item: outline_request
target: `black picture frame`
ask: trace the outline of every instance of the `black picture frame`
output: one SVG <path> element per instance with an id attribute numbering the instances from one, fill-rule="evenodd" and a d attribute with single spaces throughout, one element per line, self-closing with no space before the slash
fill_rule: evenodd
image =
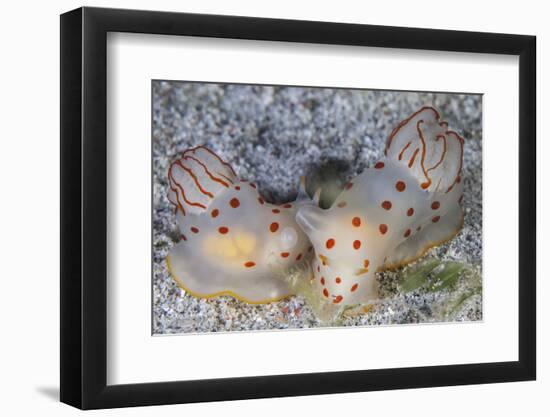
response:
<path id="1" fill-rule="evenodd" d="M 84 7 L 61 15 L 61 309 L 61 401 L 79 408 L 88 409 L 336 393 L 534 380 L 536 376 L 536 195 L 536 38 L 531 36 L 288 20 L 95 8 Z M 108 32 L 121 32 L 277 41 L 514 55 L 519 56 L 519 312 L 519 361 L 505 362 L 265 376 L 107 386 L 107 304 L 107 182 L 106 41 Z"/>

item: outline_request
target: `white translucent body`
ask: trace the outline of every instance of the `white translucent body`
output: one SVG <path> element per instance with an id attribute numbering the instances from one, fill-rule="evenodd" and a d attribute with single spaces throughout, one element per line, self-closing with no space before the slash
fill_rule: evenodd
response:
<path id="1" fill-rule="evenodd" d="M 319 297 L 327 302 L 339 305 L 366 303 L 378 298 L 378 288 L 375 276 L 376 271 L 399 266 L 417 259 L 429 248 L 453 237 L 462 227 L 462 187 L 460 175 L 462 165 L 463 139 L 441 121 L 435 108 L 421 108 L 391 132 L 386 147 L 386 157 L 348 183 L 331 208 L 324 210 L 307 198 L 302 185 L 297 202 L 276 206 L 264 202 L 254 184 L 240 181 L 230 166 L 205 147 L 190 149 L 171 165 L 168 175 L 170 187 L 169 198 L 176 208 L 182 239 L 171 251 L 167 262 L 174 279 L 191 294 L 206 298 L 226 294 L 251 303 L 261 303 L 281 299 L 291 293 L 283 277 L 297 262 L 311 262 L 313 286 Z"/>
<path id="2" fill-rule="evenodd" d="M 440 122 L 438 113 L 433 108 L 424 108 L 402 123 L 390 136 L 385 158 L 352 180 L 328 211 L 311 204 L 298 210 L 297 221 L 310 239 L 315 249 L 315 258 L 312 262 L 315 286 L 319 296 L 334 304 L 348 305 L 368 302 L 379 297 L 375 275 L 375 271 L 405 264 L 419 257 L 428 249 L 454 236 L 462 226 L 462 211 L 461 207 L 462 187 L 460 176 L 462 161 L 462 139 L 454 132 L 448 131 L 446 123 Z"/>
<path id="3" fill-rule="evenodd" d="M 194 295 L 206 298 L 226 294 L 250 303 L 259 303 L 273 301 L 290 295 L 290 290 L 281 276 L 296 263 L 304 261 L 308 255 L 309 241 L 295 221 L 297 207 L 306 200 L 276 206 L 265 202 L 253 184 L 239 180 L 230 167 L 205 148 L 197 148 L 185 152 L 179 160 L 173 163 L 169 175 L 171 187 L 170 199 L 178 209 L 178 224 L 182 237 L 181 241 L 174 246 L 167 260 L 172 275 L 181 286 Z"/>

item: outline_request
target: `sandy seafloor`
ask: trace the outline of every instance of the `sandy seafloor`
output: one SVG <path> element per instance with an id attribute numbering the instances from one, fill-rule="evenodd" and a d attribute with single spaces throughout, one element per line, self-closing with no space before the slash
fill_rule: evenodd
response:
<path id="1" fill-rule="evenodd" d="M 443 260 L 458 260 L 472 265 L 480 272 L 482 252 L 482 96 L 476 95 L 380 91 L 211 84 L 153 81 L 153 280 L 153 334 L 325 327 L 301 296 L 294 296 L 279 302 L 261 305 L 250 305 L 226 296 L 210 299 L 197 299 L 178 287 L 168 272 L 165 259 L 170 249 L 179 238 L 173 208 L 167 198 L 167 170 L 171 161 L 187 148 L 204 144 L 231 164 L 242 179 L 254 181 L 265 199 L 274 204 L 295 199 L 299 176 L 331 171 L 344 181 L 361 172 L 382 157 L 386 139 L 394 126 L 422 106 L 431 105 L 439 110 L 444 120 L 465 139 L 463 172 L 465 221 L 462 231 L 451 241 L 429 251 L 427 255 Z M 449 291 L 433 292 L 421 289 L 404 294 L 399 289 L 400 271 L 379 273 L 381 301 L 365 313 L 339 317 L 338 326 L 403 324 L 445 321 L 470 321 L 482 319 L 482 296 L 479 292 L 467 298 L 452 316 L 441 316 L 440 308 L 449 298 Z"/>

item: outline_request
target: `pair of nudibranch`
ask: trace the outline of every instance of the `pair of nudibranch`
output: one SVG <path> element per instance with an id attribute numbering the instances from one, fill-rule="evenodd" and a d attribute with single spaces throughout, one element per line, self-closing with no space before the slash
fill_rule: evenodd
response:
<path id="1" fill-rule="evenodd" d="M 377 298 L 376 271 L 392 268 L 416 260 L 429 248 L 451 238 L 461 229 L 463 221 L 461 173 L 464 141 L 456 132 L 451 131 L 434 108 L 424 107 L 399 124 L 391 133 L 387 141 L 384 158 L 347 183 L 329 210 L 318 207 L 318 195 L 311 200 L 306 194 L 303 180 L 296 200 L 282 205 L 269 204 L 260 195 L 254 183 L 240 180 L 231 166 L 207 148 L 200 146 L 186 151 L 169 168 L 169 201 L 175 205 L 181 241 L 174 246 L 166 260 L 173 278 L 190 294 L 206 298 L 227 294 L 250 303 L 264 303 L 279 300 L 292 294 L 286 281 L 274 277 L 281 272 L 305 262 L 310 266 L 312 285 L 320 298 L 331 304 L 344 305 L 364 303 Z"/>

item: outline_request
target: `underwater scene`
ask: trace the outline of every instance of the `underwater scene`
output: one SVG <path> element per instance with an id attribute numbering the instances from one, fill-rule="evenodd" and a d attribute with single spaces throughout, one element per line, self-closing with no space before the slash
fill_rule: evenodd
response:
<path id="1" fill-rule="evenodd" d="M 386 91 L 380 90 L 252 85 L 152 80 L 152 165 L 153 185 L 152 244 L 153 334 L 168 334 L 479 321 L 482 315 L 482 94 Z"/>

